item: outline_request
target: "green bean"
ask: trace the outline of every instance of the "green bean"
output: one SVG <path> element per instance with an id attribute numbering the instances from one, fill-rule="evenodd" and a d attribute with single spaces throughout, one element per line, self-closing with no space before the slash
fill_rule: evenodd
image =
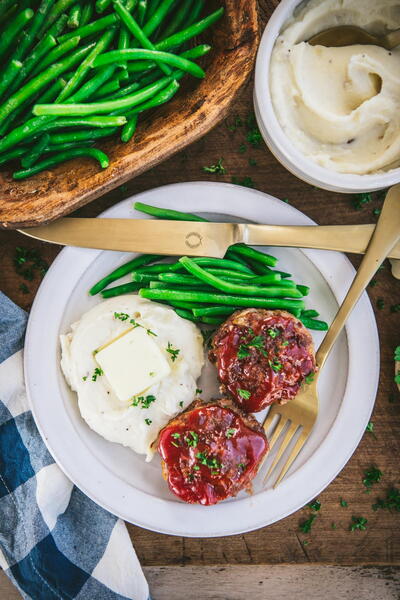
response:
<path id="1" fill-rule="evenodd" d="M 245 273 L 238 271 L 226 269 L 214 268 L 206 268 L 205 270 L 210 273 L 217 276 L 222 278 L 226 278 L 229 280 L 233 279 L 238 280 L 245 280 L 252 284 L 255 283 L 263 283 L 258 281 L 254 281 L 257 279 L 253 274 Z"/>
<path id="2" fill-rule="evenodd" d="M 230 306 L 225 306 L 222 305 L 218 306 L 213 306 L 197 307 L 195 306 L 192 308 L 194 316 L 199 317 L 206 316 L 225 315 L 229 315 L 238 310 L 238 307 Z"/>
<path id="3" fill-rule="evenodd" d="M 145 21 L 147 8 L 147 0 L 139 0 L 137 8 L 138 24 L 142 27 Z"/>
<path id="4" fill-rule="evenodd" d="M 227 293 L 245 295 L 247 296 L 286 297 L 298 298 L 302 296 L 301 292 L 295 288 L 266 287 L 262 287 L 247 285 L 241 285 L 226 281 L 209 273 L 193 261 L 188 257 L 181 257 L 179 260 L 187 270 L 190 273 L 205 283 Z M 281 279 L 279 275 L 271 274 L 268 284 L 278 283 Z"/>
<path id="5" fill-rule="evenodd" d="M 122 88 L 113 94 L 102 100 L 103 101 L 109 101 L 117 99 L 131 94 L 136 91 L 142 87 L 140 83 L 138 82 L 134 82 L 130 84 L 129 85 Z"/>
<path id="6" fill-rule="evenodd" d="M 187 302 L 171 301 L 167 303 L 173 307 L 187 310 L 192 311 L 192 304 Z"/>
<path id="7" fill-rule="evenodd" d="M 113 271 L 96 283 L 89 291 L 89 295 L 95 295 L 104 289 L 106 286 L 120 278 L 132 272 L 139 267 L 144 266 L 162 259 L 164 257 L 157 255 L 144 254 L 136 257 Z"/>
<path id="8" fill-rule="evenodd" d="M 205 0 L 197 0 L 194 4 L 194 5 L 188 17 L 187 22 L 187 26 L 189 26 L 195 23 L 199 17 L 204 8 Z"/>
<path id="9" fill-rule="evenodd" d="M 131 116 L 128 115 L 128 119 L 126 124 L 123 127 L 121 134 L 121 141 L 125 143 L 129 142 L 134 134 L 137 126 L 138 116 L 136 113 Z"/>
<path id="10" fill-rule="evenodd" d="M 10 114 L 24 102 L 33 96 L 50 82 L 58 77 L 62 73 L 79 63 L 82 59 L 89 51 L 94 44 L 91 44 L 77 50 L 69 56 L 61 61 L 50 66 L 44 71 L 31 80 L 6 100 L 0 108 L 0 123 L 4 121 Z M 0 146 L 4 140 L 0 140 Z"/>
<path id="11" fill-rule="evenodd" d="M 160 3 L 161 0 L 149 0 L 148 10 L 147 19 L 149 20 L 153 15 L 155 11 Z"/>
<path id="12" fill-rule="evenodd" d="M 301 313 L 301 317 L 308 318 L 314 318 L 319 316 L 319 312 L 313 309 L 306 309 L 308 310 L 303 310 Z"/>
<path id="13" fill-rule="evenodd" d="M 131 95 L 117 100 L 111 101 L 81 104 L 57 104 L 35 105 L 33 109 L 33 114 L 38 115 L 52 115 L 59 116 L 66 115 L 77 116 L 104 113 L 109 113 L 123 108 L 128 109 L 143 102 L 152 96 L 164 87 L 170 82 L 170 78 L 164 77 L 154 84 L 150 85 Z"/>
<path id="14" fill-rule="evenodd" d="M 42 0 L 40 5 L 30 23 L 28 31 L 23 31 L 19 39 L 13 58 L 16 60 L 21 60 L 25 57 L 27 52 L 31 47 L 36 36 L 45 19 L 46 19 L 54 0 Z"/>
<path id="15" fill-rule="evenodd" d="M 254 274 L 247 266 L 235 261 L 227 259 L 210 258 L 202 257 L 197 258 L 192 258 L 193 262 L 201 266 L 206 267 L 228 269 L 232 271 L 237 271 L 248 275 L 254 278 Z M 134 208 L 142 212 L 146 212 L 148 205 L 143 205 L 139 202 L 135 202 Z M 171 265 L 171 271 L 185 270 L 179 261 Z M 146 210 L 144 210 L 137 205 L 146 207 Z"/>
<path id="16" fill-rule="evenodd" d="M 170 271 L 171 263 L 160 263 L 162 264 L 158 264 L 147 266 L 141 267 L 135 270 L 139 273 L 150 274 L 157 274 L 161 273 L 168 272 Z"/>
<path id="17" fill-rule="evenodd" d="M 193 0 L 183 0 L 180 6 L 171 19 L 169 23 L 163 32 L 163 37 L 167 37 L 173 34 L 178 30 L 181 25 L 187 21 L 187 18 L 192 8 Z"/>
<path id="18" fill-rule="evenodd" d="M 119 20 L 117 14 L 111 14 L 92 22 L 69 33 L 65 34 L 58 38 L 58 42 L 61 43 L 73 37 L 78 36 L 82 39 L 104 30 L 118 23 Z"/>
<path id="19" fill-rule="evenodd" d="M 82 11 L 80 25 L 82 27 L 86 25 L 90 22 L 93 12 L 93 5 L 91 1 L 92 0 L 88 0 L 84 5 L 82 9 Z"/>
<path id="20" fill-rule="evenodd" d="M 303 296 L 307 296 L 308 295 L 310 290 L 309 286 L 301 285 L 297 285 L 296 288 L 300 291 Z"/>
<path id="21" fill-rule="evenodd" d="M 199 216 L 189 213 L 185 213 L 169 209 L 161 208 L 142 203 L 143 202 L 134 202 L 134 209 L 140 212 L 162 219 L 172 220 L 191 221 L 196 221 L 207 222 L 207 220 Z"/>
<path id="22" fill-rule="evenodd" d="M 200 280 L 190 275 L 167 272 L 158 274 L 158 280 L 164 282 L 168 283 L 171 285 L 175 284 L 203 288 L 205 284 Z"/>
<path id="23" fill-rule="evenodd" d="M 118 49 L 125 49 L 130 47 L 130 34 L 128 30 L 122 22 L 121 25 L 119 32 L 118 46 Z M 127 62 L 125 61 L 118 65 L 126 71 L 127 69 Z"/>
<path id="24" fill-rule="evenodd" d="M 201 318 L 200 322 L 204 324 L 214 325 L 218 325 L 217 326 L 223 323 L 225 319 L 221 318 L 214 317 L 210 317 L 204 316 L 206 317 Z"/>
<path id="25" fill-rule="evenodd" d="M 257 297 L 234 296 L 226 294 L 211 293 L 196 291 L 191 292 L 179 290 L 167 289 L 140 289 L 138 294 L 142 297 L 153 300 L 178 301 L 184 301 L 197 303 L 222 304 L 231 306 L 261 308 L 278 309 L 288 310 L 294 314 L 299 313 L 305 306 L 303 300 Z"/>
<path id="26" fill-rule="evenodd" d="M 5 54 L 10 46 L 14 41 L 17 36 L 27 23 L 32 18 L 34 14 L 33 10 L 28 8 L 20 12 L 10 24 L 6 28 L 2 33 L 0 39 L 0 58 Z"/>
<path id="27" fill-rule="evenodd" d="M 271 275 L 272 274 L 276 274 L 281 276 L 280 273 L 271 270 L 271 271 L 263 275 L 259 276 L 253 278 L 251 282 L 253 284 L 263 284 L 268 281 L 268 280 Z M 295 287 L 295 283 L 291 280 L 281 280 L 279 285 L 283 285 L 285 287 Z"/>
<path id="28" fill-rule="evenodd" d="M 176 55 L 168 52 L 163 52 L 156 50 L 150 50 L 139 48 L 131 48 L 123 50 L 112 50 L 97 57 L 93 64 L 94 68 L 117 62 L 122 60 L 139 60 L 146 59 L 164 63 L 173 66 L 198 78 L 203 78 L 205 74 L 204 70 L 191 60 Z"/>
<path id="29" fill-rule="evenodd" d="M 230 251 L 229 247 L 224 256 L 224 260 L 226 259 L 234 261 L 239 263 L 248 268 L 251 268 L 252 272 L 259 274 L 259 273 L 251 264 L 251 262 L 246 260 L 242 257 Z M 265 270 L 264 269 L 263 274 L 265 274 Z"/>
<path id="30" fill-rule="evenodd" d="M 193 322 L 198 322 L 198 319 L 188 310 L 177 308 L 173 309 L 175 310 L 176 314 L 182 318 L 189 320 Z"/>
<path id="31" fill-rule="evenodd" d="M 102 168 L 108 167 L 109 163 L 107 155 L 103 152 L 97 149 L 91 148 L 78 148 L 63 152 L 62 152 L 55 156 L 45 159 L 41 162 L 37 162 L 34 166 L 24 170 L 15 171 L 13 174 L 13 178 L 18 180 L 28 177 L 68 160 L 83 156 L 91 157 L 97 160 Z"/>
<path id="32" fill-rule="evenodd" d="M 30 168 L 38 159 L 42 154 L 46 147 L 48 146 L 50 137 L 48 133 L 44 133 L 37 141 L 26 155 L 22 158 L 21 163 L 22 167 L 26 168 Z"/>
<path id="33" fill-rule="evenodd" d="M 78 3 L 74 5 L 73 5 L 70 11 L 69 16 L 67 23 L 68 27 L 71 29 L 75 29 L 79 27 L 80 25 L 81 16 L 82 12 L 82 8 L 80 4 Z"/>
<path id="34" fill-rule="evenodd" d="M 136 282 L 149 283 L 152 281 L 156 281 L 157 279 L 157 274 L 145 273 L 140 273 L 136 271 L 133 271 L 131 275 L 133 281 Z"/>
<path id="35" fill-rule="evenodd" d="M 114 0 L 113 5 L 114 9 L 124 24 L 143 48 L 154 51 L 155 49 L 154 45 L 148 38 L 130 13 L 126 9 L 120 1 L 121 0 Z M 171 68 L 161 62 L 156 63 L 162 71 L 167 75 L 171 75 Z"/>
<path id="36" fill-rule="evenodd" d="M 220 8 L 208 16 L 194 24 L 162 40 L 155 45 L 157 49 L 165 51 L 171 48 L 182 45 L 185 42 L 197 36 L 221 18 L 224 12 L 224 8 Z"/>
<path id="37" fill-rule="evenodd" d="M 311 319 L 300 315 L 300 319 L 305 326 L 306 327 L 310 329 L 315 330 L 325 331 L 329 328 L 327 323 L 323 321 L 315 319 Z"/>
<path id="38" fill-rule="evenodd" d="M 149 287 L 152 289 L 171 289 L 171 286 L 173 286 L 173 289 L 178 289 L 184 291 L 200 291 L 198 290 L 207 291 L 213 293 L 216 289 L 212 287 L 204 284 L 202 286 L 196 285 L 186 285 L 174 283 L 175 284 L 165 282 L 163 281 L 155 280 L 149 282 Z"/>
<path id="39" fill-rule="evenodd" d="M 112 1 L 113 0 L 96 0 L 95 6 L 97 14 L 98 13 L 102 13 L 111 5 Z"/>
<path id="40" fill-rule="evenodd" d="M 145 25 L 143 30 L 146 36 L 150 37 L 165 18 L 169 12 L 176 0 L 162 0 L 160 4 L 154 13 L 150 17 L 147 21 Z"/>
<path id="41" fill-rule="evenodd" d="M 143 288 L 143 284 L 137 283 L 127 283 L 121 285 L 106 289 L 101 292 L 102 298 L 109 298 L 124 294 L 131 293 L 140 289 Z"/>
<path id="42" fill-rule="evenodd" d="M 57 100 L 59 103 L 69 97 L 84 78 L 94 63 L 97 56 L 107 48 L 112 41 L 115 34 L 115 29 L 111 29 L 104 33 L 99 40 L 84 59 L 75 71 L 74 75 L 70 78 Z"/>
<path id="43" fill-rule="evenodd" d="M 56 40 L 53 36 L 47 35 L 41 39 L 31 51 L 29 55 L 24 61 L 22 69 L 11 85 L 9 91 L 9 96 L 15 92 L 30 75 L 35 67 L 44 56 L 50 53 L 50 50 L 54 48 L 57 44 Z"/>
<path id="44" fill-rule="evenodd" d="M 112 79 L 101 86 L 91 97 L 95 100 L 101 98 L 103 98 L 111 93 L 112 93 L 120 89 L 120 80 L 118 79 Z"/>
<path id="45" fill-rule="evenodd" d="M 141 104 L 136 107 L 130 112 L 126 115 L 129 118 L 133 117 L 137 113 L 139 113 L 149 109 L 154 108 L 167 102 L 173 97 L 180 87 L 178 83 L 174 79 L 169 85 L 147 101 Z M 123 141 L 129 141 L 124 139 L 123 139 Z"/>
<path id="46" fill-rule="evenodd" d="M 90 140 L 84 140 L 77 142 L 68 142 L 57 144 L 49 144 L 46 148 L 44 152 L 45 153 L 51 153 L 69 149 L 72 148 L 76 148 L 84 146 L 90 146 L 94 144 L 93 140 L 88 139 Z"/>
<path id="47" fill-rule="evenodd" d="M 20 61 L 16 60 L 11 60 L 6 67 L 2 74 L 2 77 L 0 81 L 0 99 L 4 92 L 8 90 L 11 84 L 20 71 L 23 65 Z"/>
<path id="48" fill-rule="evenodd" d="M 53 24 L 48 30 L 46 34 L 51 35 L 57 38 L 62 32 L 64 29 L 67 23 L 68 19 L 68 15 L 64 13 L 60 15 L 60 16 Z"/>
<path id="49" fill-rule="evenodd" d="M 230 247 L 230 251 L 232 252 L 254 260 L 260 262 L 264 265 L 271 267 L 275 266 L 278 260 L 274 257 L 256 250 L 244 244 L 236 244 Z"/>
<path id="50" fill-rule="evenodd" d="M 2 0 L 0 3 L 0 15 L 2 15 L 8 11 L 13 4 L 15 0 Z"/>
<path id="51" fill-rule="evenodd" d="M 89 130 L 75 131 L 58 133 L 50 135 L 51 143 L 57 144 L 70 143 L 82 141 L 89 139 L 93 140 L 113 135 L 117 131 L 117 127 L 107 128 Z"/>
<path id="52" fill-rule="evenodd" d="M 52 7 L 48 14 L 46 19 L 43 23 L 38 33 L 39 37 L 43 35 L 44 31 L 50 27 L 58 18 L 61 14 L 68 10 L 77 0 L 57 0 L 55 4 Z"/>
<path id="53" fill-rule="evenodd" d="M 34 76 L 41 72 L 49 65 L 53 63 L 58 61 L 60 57 L 66 54 L 78 46 L 80 40 L 79 35 L 57 46 L 47 54 L 47 56 L 42 60 L 40 64 L 36 66 L 32 73 L 33 77 Z"/>
<path id="54" fill-rule="evenodd" d="M 79 101 L 84 100 L 90 97 L 104 84 L 112 77 L 115 70 L 115 66 L 109 66 L 99 70 L 91 79 L 90 79 L 71 96 L 66 102 L 70 103 Z M 60 97 L 56 100 L 59 101 Z"/>
<path id="55" fill-rule="evenodd" d="M 156 62 L 150 61 L 134 61 L 136 62 L 129 63 L 127 68 L 129 73 L 143 73 L 149 71 L 153 71 L 157 66 Z M 181 53 L 178 56 L 189 59 L 195 59 L 203 56 L 211 50 L 211 46 L 205 44 L 201 44 L 197 46 Z M 177 71 L 174 71 L 173 75 L 176 76 Z"/>
<path id="56" fill-rule="evenodd" d="M 0 165 L 1 165 L 24 155 L 29 150 L 27 147 L 19 146 L 1 154 L 0 155 Z"/>

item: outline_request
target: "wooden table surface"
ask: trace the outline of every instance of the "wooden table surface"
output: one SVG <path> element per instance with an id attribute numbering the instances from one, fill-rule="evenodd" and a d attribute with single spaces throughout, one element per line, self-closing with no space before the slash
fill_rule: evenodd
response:
<path id="1" fill-rule="evenodd" d="M 310 534 L 300 533 L 299 523 L 310 515 L 308 507 L 271 526 L 243 535 L 212 539 L 193 539 L 162 535 L 127 525 L 140 560 L 146 566 L 250 565 L 311 563 L 345 565 L 399 565 L 400 558 L 399 512 L 373 511 L 371 507 L 377 496 L 383 497 L 390 486 L 398 485 L 400 446 L 400 398 L 393 381 L 393 351 L 400 342 L 400 312 L 393 312 L 390 307 L 400 302 L 400 282 L 391 276 L 389 267 L 387 262 L 376 278 L 377 284 L 368 290 L 378 324 L 381 347 L 381 373 L 378 394 L 372 419 L 376 437 L 366 432 L 354 455 L 340 474 L 319 497 L 322 506 Z M 122 199 L 142 191 L 168 183 L 199 180 L 231 181 L 234 176 L 240 181 L 249 176 L 257 189 L 288 201 L 320 224 L 367 223 L 377 221 L 374 212 L 382 203 L 378 196 L 360 210 L 353 208 L 353 196 L 331 193 L 311 187 L 292 176 L 280 165 L 263 144 L 254 149 L 246 140 L 246 125 L 232 131 L 227 127 L 237 114 L 244 121 L 252 111 L 252 97 L 253 81 L 249 82 L 235 104 L 229 118 L 200 141 L 124 186 L 78 211 L 75 216 L 93 216 Z M 39 247 L 43 257 L 50 263 L 59 252 L 59 248 L 28 241 L 16 232 L 0 230 L 0 288 L 16 303 L 29 311 L 40 280 L 25 282 L 15 271 L 13 260 L 16 246 Z M 363 471 L 374 464 L 384 473 L 381 480 L 368 495 L 362 483 Z M 352 516 L 368 518 L 367 531 L 348 531 Z M 221 157 L 226 170 L 224 175 L 209 175 L 201 167 L 216 163 Z M 261 0 L 262 17 L 265 22 L 272 3 Z M 384 299 L 384 308 L 377 309 L 378 299 Z M 340 497 L 348 501 L 348 508 L 340 505 Z M 356 267 L 359 262 L 359 258 L 349 257 Z M 19 289 L 24 282 L 30 291 Z"/>

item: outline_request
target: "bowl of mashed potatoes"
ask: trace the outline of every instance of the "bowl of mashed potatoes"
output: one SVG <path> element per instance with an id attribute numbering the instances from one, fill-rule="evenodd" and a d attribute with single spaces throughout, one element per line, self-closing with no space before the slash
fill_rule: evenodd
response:
<path id="1" fill-rule="evenodd" d="M 400 0 L 282 0 L 265 29 L 257 56 L 254 97 L 255 111 L 260 130 L 270 150 L 289 171 L 310 184 L 333 191 L 352 193 L 381 189 L 400 182 L 400 45 L 391 51 L 374 45 L 355 44 L 343 47 L 312 46 L 306 42 L 317 33 L 339 25 L 355 25 L 379 36 L 400 27 Z"/>

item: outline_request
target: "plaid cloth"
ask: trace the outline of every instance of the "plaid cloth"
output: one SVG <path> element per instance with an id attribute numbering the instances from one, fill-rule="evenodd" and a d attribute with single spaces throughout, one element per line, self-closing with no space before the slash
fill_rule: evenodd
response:
<path id="1" fill-rule="evenodd" d="M 0 565 L 19 590 L 23 598 L 31 600 L 145 600 L 149 598 L 148 586 L 133 548 L 124 523 L 100 507 L 74 487 L 55 463 L 39 435 L 27 403 L 23 375 L 22 351 L 16 352 L 21 348 L 27 315 L 0 292 L 0 363 L 0 400 Z"/>

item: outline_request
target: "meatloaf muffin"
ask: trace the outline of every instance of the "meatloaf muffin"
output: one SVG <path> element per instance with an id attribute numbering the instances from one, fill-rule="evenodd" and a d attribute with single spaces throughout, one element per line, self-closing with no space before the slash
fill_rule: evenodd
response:
<path id="1" fill-rule="evenodd" d="M 242 412 L 230 399 L 223 398 L 207 403 L 196 401 L 189 406 L 187 410 L 176 417 L 160 432 L 158 440 L 158 450 L 162 458 L 163 475 L 173 493 L 184 502 L 206 505 L 213 505 L 229 497 L 237 495 L 242 489 L 250 490 L 250 485 L 268 449 L 268 444 L 264 431 L 255 418 Z"/>
<path id="2" fill-rule="evenodd" d="M 296 395 L 304 379 L 315 371 L 315 358 L 312 336 L 299 320 L 288 312 L 279 310 L 245 309 L 234 313 L 218 328 L 213 337 L 209 354 L 210 361 L 216 365 L 221 386 L 221 393 L 230 395 L 244 411 L 257 412 L 275 402 L 284 404 Z"/>

